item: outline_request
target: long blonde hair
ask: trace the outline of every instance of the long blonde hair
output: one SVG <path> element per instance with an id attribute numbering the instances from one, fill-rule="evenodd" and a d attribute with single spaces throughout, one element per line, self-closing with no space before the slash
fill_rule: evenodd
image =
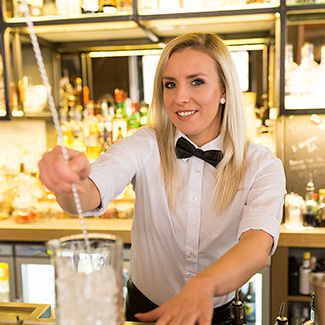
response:
<path id="1" fill-rule="evenodd" d="M 154 81 L 154 86 L 152 103 L 150 109 L 150 120 L 151 125 L 156 131 L 161 163 L 161 168 L 162 176 L 167 195 L 171 206 L 174 207 L 174 200 L 177 189 L 177 184 L 181 186 L 174 141 L 177 130 L 168 117 L 163 101 L 163 86 L 162 79 L 168 61 L 172 53 L 187 48 L 192 48 L 202 50 L 209 54 L 211 58 L 215 60 L 217 72 L 219 76 L 221 88 L 225 89 L 226 95 L 226 102 L 223 106 L 223 111 L 220 129 L 220 134 L 223 147 L 223 158 L 216 169 L 215 178 L 216 182 L 214 190 L 214 198 L 217 214 L 225 210 L 238 190 L 244 171 L 244 161 L 246 153 L 247 144 L 245 118 L 245 108 L 241 89 L 239 83 L 236 68 L 233 62 L 230 52 L 220 37 L 212 34 L 200 33 L 188 33 L 171 40 L 165 47 L 159 60 Z"/>

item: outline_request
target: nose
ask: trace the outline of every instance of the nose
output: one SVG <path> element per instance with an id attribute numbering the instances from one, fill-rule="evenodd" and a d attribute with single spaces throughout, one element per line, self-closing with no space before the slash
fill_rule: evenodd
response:
<path id="1" fill-rule="evenodd" d="M 178 105 L 183 105 L 189 102 L 190 100 L 190 95 L 188 91 L 188 90 L 185 85 L 178 85 L 175 97 L 175 103 Z"/>

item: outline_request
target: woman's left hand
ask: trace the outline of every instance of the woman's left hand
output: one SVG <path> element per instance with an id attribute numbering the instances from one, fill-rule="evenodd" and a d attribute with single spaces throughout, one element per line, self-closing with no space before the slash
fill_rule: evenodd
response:
<path id="1" fill-rule="evenodd" d="M 192 325 L 190 324 L 210 325 L 213 314 L 213 285 L 209 285 L 209 282 L 197 275 L 197 276 L 188 281 L 182 291 L 177 295 L 159 307 L 149 312 L 134 315 L 142 322 L 155 322 L 159 325 L 171 324 L 176 325 L 181 324 Z"/>

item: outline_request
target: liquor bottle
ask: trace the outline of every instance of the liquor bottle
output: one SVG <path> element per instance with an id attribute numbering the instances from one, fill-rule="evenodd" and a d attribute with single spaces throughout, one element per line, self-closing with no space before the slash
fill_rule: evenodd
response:
<path id="1" fill-rule="evenodd" d="M 255 324 L 256 316 L 256 307 L 255 296 L 254 287 L 253 278 L 251 278 L 248 283 L 248 289 L 244 299 L 245 306 L 246 322 L 247 325 L 253 325 Z"/>
<path id="2" fill-rule="evenodd" d="M 124 98 L 125 96 L 124 91 L 116 88 L 114 91 L 114 96 L 116 105 L 115 116 L 116 119 L 122 119 L 126 117 L 127 115 L 125 109 L 125 102 Z"/>
<path id="3" fill-rule="evenodd" d="M 279 314 L 279 316 L 277 317 L 274 325 L 289 325 L 287 317 L 284 316 L 284 310 L 285 304 L 283 303 L 281 303 Z"/>
<path id="4" fill-rule="evenodd" d="M 305 42 L 301 49 L 301 63 L 298 69 L 298 77 L 297 75 L 299 98 L 299 108 L 317 108 L 318 102 L 315 100 L 316 96 L 315 92 L 318 81 L 316 73 L 316 69 L 318 65 L 314 60 L 314 53 L 313 55 L 314 47 L 312 43 Z"/>
<path id="5" fill-rule="evenodd" d="M 70 122 L 68 120 L 68 111 L 66 108 L 62 107 L 60 110 L 60 123 L 63 140 L 63 144 L 67 147 L 70 147 L 72 136 L 72 131 Z M 57 140 L 57 144 L 61 144 L 60 141 L 59 137 Z"/>
<path id="6" fill-rule="evenodd" d="M 79 107 L 75 107 L 70 110 L 70 118 L 71 132 L 72 134 L 70 147 L 73 149 L 84 152 L 86 150 L 84 140 L 84 128 L 82 120 L 81 110 L 82 106 L 77 106 Z"/>
<path id="7" fill-rule="evenodd" d="M 240 296 L 240 289 L 237 289 L 235 295 L 235 300 L 232 302 L 231 307 L 231 323 L 234 325 L 246 324 L 245 321 L 245 306 L 243 302 L 241 301 Z"/>
<path id="8" fill-rule="evenodd" d="M 99 135 L 98 128 L 98 120 L 94 114 L 94 102 L 90 100 L 87 106 L 87 115 L 84 120 L 83 122 L 84 126 L 84 131 L 86 151 L 86 155 L 88 159 L 92 162 L 96 160 L 100 154 L 102 149 L 101 145 L 98 140 Z"/>
<path id="9" fill-rule="evenodd" d="M 112 124 L 112 143 L 114 143 L 120 139 L 123 138 L 127 136 L 127 120 L 125 119 L 113 119 Z"/>
<path id="10" fill-rule="evenodd" d="M 297 103 L 297 76 L 298 66 L 296 62 L 294 62 L 293 57 L 293 45 L 291 44 L 286 44 L 285 49 L 285 108 L 288 109 L 293 109 L 296 107 Z"/>
<path id="11" fill-rule="evenodd" d="M 314 192 L 315 188 L 312 180 L 307 183 L 306 187 L 305 202 L 305 210 L 303 214 L 303 225 L 307 227 L 307 226 L 311 226 L 316 227 L 317 225 L 317 216 L 318 204 L 316 200 L 318 195 Z"/>
<path id="12" fill-rule="evenodd" d="M 319 196 L 317 217 L 318 219 L 318 223 L 320 227 L 325 227 L 325 189 L 319 189 Z"/>
<path id="13" fill-rule="evenodd" d="M 299 293 L 302 295 L 310 295 L 311 293 L 311 287 L 310 283 L 309 278 L 311 271 L 310 252 L 305 251 L 303 255 L 303 260 L 301 265 L 299 269 Z"/>
<path id="14" fill-rule="evenodd" d="M 138 103 L 136 102 L 132 102 L 132 113 L 131 115 L 128 119 L 128 131 L 132 129 L 136 129 L 140 127 L 140 114 L 138 111 Z"/>
<path id="15" fill-rule="evenodd" d="M 141 103 L 141 105 L 139 110 L 140 112 L 140 124 L 141 126 L 149 124 L 148 123 L 148 115 L 149 111 L 148 106 L 143 100 Z"/>
<path id="16" fill-rule="evenodd" d="M 106 151 L 108 147 L 112 144 L 112 121 L 113 117 L 109 114 L 109 110 L 108 105 L 106 101 L 103 101 L 100 106 L 101 110 L 100 118 L 99 116 L 98 119 L 98 125 L 100 142 L 102 146 L 102 152 Z"/>

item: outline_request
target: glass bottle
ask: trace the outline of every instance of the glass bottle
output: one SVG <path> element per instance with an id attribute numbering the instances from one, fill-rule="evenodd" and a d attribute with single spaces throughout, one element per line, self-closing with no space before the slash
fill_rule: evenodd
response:
<path id="1" fill-rule="evenodd" d="M 61 130 L 63 138 L 63 144 L 68 147 L 70 147 L 72 136 L 72 130 L 70 122 L 68 120 L 68 112 L 66 108 L 61 108 L 60 111 L 60 122 Z M 60 140 L 58 137 L 57 142 L 59 144 L 60 144 Z"/>
<path id="2" fill-rule="evenodd" d="M 310 295 L 311 291 L 309 276 L 311 272 L 310 251 L 306 252 L 308 251 L 304 252 L 303 257 L 302 263 L 299 270 L 299 293 L 302 295 Z"/>
<path id="3" fill-rule="evenodd" d="M 136 102 L 132 102 L 132 113 L 130 117 L 128 119 L 128 131 L 131 129 L 136 129 L 140 127 L 140 114 L 138 111 L 138 103 Z"/>
<path id="4" fill-rule="evenodd" d="M 86 151 L 86 155 L 90 161 L 91 162 L 95 161 L 98 157 L 100 154 L 102 149 L 98 139 L 99 135 L 98 128 L 98 120 L 94 114 L 94 102 L 90 100 L 87 106 L 87 115 L 83 122 L 84 126 L 84 130 Z"/>
<path id="5" fill-rule="evenodd" d="M 319 189 L 319 202 L 317 215 L 318 221 L 320 227 L 325 227 L 325 189 Z"/>
<path id="6" fill-rule="evenodd" d="M 247 325 L 255 325 L 256 315 L 256 306 L 255 295 L 253 279 L 251 278 L 248 283 L 248 289 L 244 299 L 245 306 L 246 322 Z"/>
<path id="7" fill-rule="evenodd" d="M 79 107 L 75 107 L 70 110 L 70 116 L 71 136 L 71 142 L 70 147 L 73 149 L 80 151 L 85 151 L 84 134 L 83 135 L 84 129 L 84 128 L 82 120 L 81 110 L 82 106 L 77 106 Z"/>
<path id="8" fill-rule="evenodd" d="M 241 302 L 240 295 L 241 291 L 236 289 L 235 298 L 231 305 L 231 323 L 232 325 L 236 325 L 245 324 L 245 306 L 243 302 L 242 300 Z"/>
<path id="9" fill-rule="evenodd" d="M 112 144 L 112 121 L 113 117 L 110 115 L 109 110 L 108 103 L 105 101 L 103 101 L 100 106 L 101 112 L 100 117 L 98 117 L 98 124 L 99 132 L 100 142 L 102 146 L 102 151 L 106 151 L 108 147 Z"/>
<path id="10" fill-rule="evenodd" d="M 285 49 L 285 108 L 288 109 L 293 109 L 296 107 L 297 103 L 297 76 L 298 66 L 296 62 L 294 62 L 293 57 L 293 45 L 291 44 L 286 44 Z"/>
<path id="11" fill-rule="evenodd" d="M 317 193 L 314 193 L 315 187 L 314 188 L 314 183 L 310 180 L 307 184 L 306 188 L 305 203 L 305 210 L 303 214 L 303 226 L 307 226 L 306 227 L 310 226 L 315 227 L 318 225 L 317 222 L 317 218 L 318 204 L 316 200 L 317 196 Z"/>
<path id="12" fill-rule="evenodd" d="M 280 307 L 279 316 L 277 317 L 274 325 L 289 325 L 288 320 L 286 316 L 284 316 L 284 311 L 285 303 L 282 302 Z"/>
<path id="13" fill-rule="evenodd" d="M 314 49 L 314 45 L 310 43 L 306 42 L 301 49 L 301 63 L 298 69 L 298 74 L 297 78 L 298 86 L 299 98 L 297 103 L 298 107 L 297 108 L 305 109 L 306 108 L 317 108 L 318 103 L 317 103 L 315 91 L 316 87 L 318 81 L 316 75 L 317 77 L 316 70 L 317 64 L 314 60 L 314 55 L 313 53 Z"/>
<path id="14" fill-rule="evenodd" d="M 147 104 L 143 101 L 142 100 L 141 105 L 139 110 L 140 112 L 140 122 L 141 126 L 149 124 L 148 123 L 148 117 L 149 109 Z"/>

